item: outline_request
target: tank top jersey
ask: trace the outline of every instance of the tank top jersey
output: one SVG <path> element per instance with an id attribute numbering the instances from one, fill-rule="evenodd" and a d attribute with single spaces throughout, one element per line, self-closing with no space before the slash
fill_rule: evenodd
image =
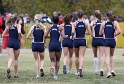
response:
<path id="1" fill-rule="evenodd" d="M 34 40 L 33 38 L 33 43 L 44 43 L 44 31 L 41 29 L 35 26 L 34 27 L 34 28 L 32 32 L 33 34 Z"/>
<path id="2" fill-rule="evenodd" d="M 70 23 L 65 25 L 64 24 L 64 29 L 65 35 L 68 35 L 68 38 L 65 39 L 70 39 L 71 34 L 72 30 L 72 24 Z"/>
<path id="3" fill-rule="evenodd" d="M 61 38 L 59 27 L 59 25 L 52 25 L 50 29 L 50 42 L 60 42 L 60 36 Z"/>
<path id="4" fill-rule="evenodd" d="M 103 37 L 103 35 L 99 35 L 99 33 L 100 27 L 102 22 L 98 20 L 96 20 L 94 25 L 93 26 L 93 36 L 96 37 Z"/>
<path id="5" fill-rule="evenodd" d="M 115 28 L 113 22 L 106 21 L 104 28 L 104 38 L 107 39 L 114 39 L 115 38 L 114 34 L 115 32 Z"/>
<path id="6" fill-rule="evenodd" d="M 86 26 L 84 22 L 85 21 L 78 22 L 80 21 L 76 21 L 75 36 L 75 38 L 85 38 Z"/>
<path id="7" fill-rule="evenodd" d="M 9 40 L 14 39 L 15 39 L 19 40 L 19 36 L 17 26 L 16 24 L 14 25 L 10 28 L 9 29 Z"/>

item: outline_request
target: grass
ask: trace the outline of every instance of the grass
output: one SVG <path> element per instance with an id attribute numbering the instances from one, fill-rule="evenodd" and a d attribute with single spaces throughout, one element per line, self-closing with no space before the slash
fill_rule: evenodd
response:
<path id="1" fill-rule="evenodd" d="M 87 48 L 85 55 L 83 71 L 84 75 L 84 77 L 82 78 L 79 77 L 74 75 L 76 71 L 74 63 L 73 62 L 72 73 L 71 75 L 65 75 L 62 73 L 63 59 L 63 54 L 61 58 L 61 63 L 59 72 L 58 77 L 59 78 L 56 82 L 49 74 L 50 62 L 48 51 L 46 48 L 45 55 L 45 61 L 44 66 L 45 76 L 41 78 L 37 79 L 35 78 L 36 76 L 36 74 L 34 66 L 34 60 L 33 55 L 31 51 L 31 49 L 22 49 L 20 54 L 19 61 L 19 74 L 20 78 L 16 79 L 13 76 L 13 64 L 11 68 L 11 72 L 12 76 L 11 79 L 9 79 L 6 77 L 6 73 L 8 57 L 7 51 L 3 51 L 3 55 L 0 59 L 0 82 L 1 84 L 8 83 L 16 84 L 18 83 L 23 84 L 28 83 L 32 84 L 36 83 L 47 84 L 123 84 L 124 76 L 124 57 L 121 56 L 122 50 L 123 49 L 116 49 L 115 54 L 115 71 L 117 75 L 116 77 L 112 77 L 108 79 L 104 77 L 107 75 L 106 66 L 104 66 L 104 75 L 105 76 L 101 77 L 98 75 L 94 75 L 93 60 L 93 54 L 91 49 L 89 48 Z M 73 61 L 74 59 L 74 54 L 73 56 Z"/>

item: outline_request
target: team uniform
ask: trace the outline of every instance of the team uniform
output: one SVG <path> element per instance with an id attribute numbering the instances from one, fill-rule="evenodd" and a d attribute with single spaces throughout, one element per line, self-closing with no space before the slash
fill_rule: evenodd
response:
<path id="1" fill-rule="evenodd" d="M 72 25 L 70 24 L 66 24 L 65 26 L 64 24 L 64 29 L 65 35 L 68 35 L 68 38 L 66 38 L 63 40 L 62 45 L 64 47 L 73 48 L 73 41 L 74 40 L 70 39 L 72 29 Z"/>
<path id="2" fill-rule="evenodd" d="M 80 21 L 76 21 L 77 24 L 75 30 L 75 38 L 73 44 L 74 48 L 79 48 L 81 46 L 86 46 L 86 41 L 85 36 L 86 26 L 84 22 L 85 21 L 78 22 Z"/>
<path id="3" fill-rule="evenodd" d="M 106 21 L 104 28 L 104 46 L 112 48 L 115 48 L 116 44 L 114 33 L 115 32 L 115 28 L 113 22 L 110 22 Z"/>
<path id="4" fill-rule="evenodd" d="M 97 20 L 94 22 L 96 22 L 93 26 L 93 34 L 94 38 L 92 40 L 92 47 L 97 48 L 99 46 L 103 46 L 103 41 L 104 43 L 103 36 L 104 35 L 99 35 L 100 26 L 102 22 Z"/>
<path id="5" fill-rule="evenodd" d="M 32 31 L 34 39 L 33 38 L 32 46 L 32 50 L 33 52 L 37 52 L 41 53 L 44 52 L 44 31 L 42 29 L 38 28 L 35 26 L 34 25 L 33 31 Z"/>
<path id="6" fill-rule="evenodd" d="M 60 35 L 59 25 L 52 25 L 50 29 L 50 39 L 49 48 L 49 52 L 55 52 L 53 51 L 57 52 L 60 52 L 62 50 L 61 45 L 60 39 L 61 33 Z"/>
<path id="7" fill-rule="evenodd" d="M 20 47 L 20 42 L 19 37 L 18 30 L 16 25 L 14 25 L 10 28 L 9 29 L 9 39 L 7 47 L 9 48 L 13 48 L 14 50 L 18 50 Z"/>

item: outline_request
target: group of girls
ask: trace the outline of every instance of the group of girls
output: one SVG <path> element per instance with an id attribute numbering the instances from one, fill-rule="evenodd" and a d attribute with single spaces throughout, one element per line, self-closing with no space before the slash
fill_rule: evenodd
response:
<path id="1" fill-rule="evenodd" d="M 100 66 L 101 70 L 100 72 L 100 76 L 103 76 L 103 68 L 104 60 L 103 55 L 105 52 L 106 60 L 105 58 L 108 73 L 106 77 L 108 78 L 112 76 L 116 76 L 115 72 L 114 71 L 114 57 L 113 57 L 116 44 L 114 37 L 120 34 L 120 28 L 111 11 L 107 11 L 107 20 L 105 21 L 101 21 L 101 15 L 99 10 L 94 11 L 94 15 L 95 21 L 91 22 L 90 26 L 85 22 L 84 22 L 83 18 L 84 12 L 80 10 L 79 10 L 76 15 L 78 19 L 74 22 L 72 22 L 73 18 L 73 16 L 71 13 L 67 14 L 64 18 L 64 23 L 60 25 L 58 25 L 59 20 L 58 16 L 53 16 L 52 21 L 53 19 L 53 23 L 49 28 L 45 29 L 47 28 L 41 23 L 41 19 L 42 17 L 39 13 L 34 16 L 35 25 L 33 25 L 27 35 L 27 39 L 32 39 L 32 51 L 34 56 L 36 73 L 37 74 L 36 78 L 43 77 L 44 75 L 44 71 L 43 67 L 44 63 L 44 54 L 45 48 L 44 50 L 44 45 L 46 38 L 50 38 L 50 42 L 48 47 L 51 64 L 50 71 L 50 73 L 56 81 L 59 78 L 57 77 L 60 65 L 60 61 L 62 50 L 63 49 L 64 54 L 64 58 L 63 73 L 66 74 L 66 73 L 71 74 L 72 62 L 72 60 L 73 50 L 75 54 L 75 61 L 76 71 L 75 75 L 77 75 L 81 77 L 83 77 L 83 72 L 84 58 L 86 47 L 86 42 L 85 35 L 86 33 L 92 36 L 93 37 L 92 44 L 94 56 L 94 62 L 95 74 L 98 74 L 98 66 L 97 51 L 99 48 Z M 22 19 L 19 19 L 19 23 L 17 23 L 17 18 L 19 18 L 15 15 L 11 15 L 8 19 L 6 23 L 6 28 L 2 36 L 4 37 L 7 30 L 8 32 L 9 30 L 9 37 L 10 37 L 8 45 L 8 53 L 9 57 L 7 73 L 7 77 L 9 78 L 11 77 L 10 70 L 11 65 L 13 60 L 14 60 L 14 77 L 16 78 L 20 77 L 18 75 L 18 58 L 20 51 L 19 52 L 20 45 L 20 41 L 19 40 L 22 35 L 21 34 L 21 27 L 20 23 L 22 22 Z M 69 61 L 69 69 L 67 73 L 66 66 L 67 61 Z M 62 43 L 62 48 L 61 45 L 61 41 Z M 117 31 L 115 34 L 115 30 Z"/>

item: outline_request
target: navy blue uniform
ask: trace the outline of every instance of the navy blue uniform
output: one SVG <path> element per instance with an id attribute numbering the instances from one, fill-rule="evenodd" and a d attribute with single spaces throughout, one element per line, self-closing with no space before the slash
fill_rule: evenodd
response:
<path id="1" fill-rule="evenodd" d="M 70 39 L 71 34 L 72 30 L 72 25 L 70 24 L 66 24 L 65 26 L 64 24 L 64 29 L 65 35 L 68 35 L 68 38 L 66 38 L 63 40 L 62 45 L 64 47 L 73 48 L 73 40 Z"/>
<path id="2" fill-rule="evenodd" d="M 92 47 L 98 48 L 96 47 L 100 46 L 103 46 L 103 41 L 104 43 L 103 36 L 104 35 L 99 35 L 99 33 L 100 27 L 102 22 L 97 20 L 95 24 L 93 26 L 93 34 L 94 38 L 92 40 Z"/>
<path id="3" fill-rule="evenodd" d="M 61 37 L 60 33 L 60 29 L 59 31 L 58 27 L 59 29 L 58 25 L 52 25 L 50 29 L 50 39 L 49 48 L 49 52 L 54 52 L 52 51 L 60 52 L 62 50 L 60 40 L 60 35 Z"/>
<path id="4" fill-rule="evenodd" d="M 9 48 L 13 48 L 14 50 L 18 50 L 20 48 L 20 44 L 19 37 L 18 30 L 16 26 L 17 25 L 13 25 L 10 29 L 9 27 L 9 39 L 7 47 Z"/>
<path id="5" fill-rule="evenodd" d="M 115 38 L 114 33 L 115 32 L 115 28 L 113 22 L 110 22 L 106 21 L 104 28 L 104 46 L 112 48 L 115 48 L 116 44 L 116 42 L 114 38 Z"/>
<path id="6" fill-rule="evenodd" d="M 75 22 L 77 23 L 75 30 L 75 38 L 73 44 L 74 48 L 79 48 L 81 46 L 86 46 L 86 41 L 85 36 L 86 26 L 84 22 L 85 21 L 78 22 L 80 21 Z"/>
<path id="7" fill-rule="evenodd" d="M 38 28 L 35 26 L 34 27 L 34 28 L 32 32 L 33 34 L 34 40 L 33 38 L 32 47 L 32 51 L 35 52 L 40 52 L 40 53 L 44 52 L 44 31 L 42 29 Z"/>

